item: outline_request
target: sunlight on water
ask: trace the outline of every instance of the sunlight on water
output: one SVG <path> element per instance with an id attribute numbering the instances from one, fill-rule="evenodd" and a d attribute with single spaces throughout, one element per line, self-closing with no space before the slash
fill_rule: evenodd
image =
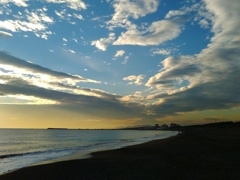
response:
<path id="1" fill-rule="evenodd" d="M 114 149 L 127 146 L 147 142 L 156 139 L 160 139 L 176 135 L 178 132 L 166 131 L 159 131 L 115 130 L 35 130 L 13 129 L 0 129 L 0 174 L 6 173 L 6 172 L 25 167 L 34 164 L 49 160 L 58 158 L 68 156 L 75 153 L 84 153 L 86 154 L 95 151 L 105 150 L 110 149 Z"/>

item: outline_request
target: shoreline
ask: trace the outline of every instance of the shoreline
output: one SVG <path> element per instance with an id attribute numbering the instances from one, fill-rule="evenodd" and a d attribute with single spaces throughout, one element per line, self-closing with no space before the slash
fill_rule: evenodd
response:
<path id="1" fill-rule="evenodd" d="M 33 164 L 27 167 L 42 165 L 48 164 L 61 162 L 64 161 L 79 160 L 93 158 L 93 154 L 107 151 L 111 151 L 115 150 L 129 147 L 143 144 L 148 143 L 152 141 L 166 139 L 179 135 L 182 132 L 178 131 L 172 130 L 171 131 L 176 133 L 176 134 L 166 137 L 161 137 L 158 139 L 154 139 L 144 142 L 134 142 L 133 144 L 121 146 L 108 148 L 107 147 L 103 147 L 102 149 L 95 150 L 91 150 L 79 151 L 75 152 L 72 154 L 65 156 L 53 159 L 47 160 L 37 163 Z M 163 130 L 158 130 L 161 131 L 165 131 Z M 14 170 L 11 172 L 15 171 L 17 170 Z M 16 169 L 19 170 L 21 169 Z M 1 177 L 1 173 L 0 175 Z"/>
<path id="2" fill-rule="evenodd" d="M 170 132 L 164 133 L 160 133 L 160 135 L 155 137 L 155 136 L 145 138 L 141 140 L 140 138 L 138 141 L 138 139 L 131 141 L 114 145 L 109 145 L 101 147 L 91 149 L 79 150 L 72 153 L 71 154 L 59 157 L 55 157 L 50 159 L 44 160 L 30 164 L 29 164 L 24 167 L 18 167 L 14 169 L 11 169 L 7 171 L 3 172 L 0 173 L 0 177 L 3 175 L 14 172 L 20 170 L 24 168 L 41 165 L 45 165 L 60 162 L 65 161 L 78 160 L 92 158 L 92 153 L 95 153 L 103 151 L 114 150 L 127 147 L 145 143 L 151 141 L 158 139 L 163 139 L 175 136 L 180 132 L 176 131 L 172 131 Z M 146 131 L 153 131 L 151 130 L 143 130 Z M 165 132 L 161 130 L 160 130 L 160 132 Z M 131 130 L 126 130 L 129 131 L 133 131 Z M 64 130 L 66 129 L 62 129 L 60 130 Z M 118 128 L 117 130 L 114 131 L 118 131 Z M 139 131 L 141 130 L 136 130 Z"/>
<path id="3" fill-rule="evenodd" d="M 239 165 L 240 157 L 240 127 L 232 127 L 228 128 L 218 127 L 190 127 L 183 129 L 181 134 L 171 137 L 165 139 L 155 140 L 142 144 L 135 145 L 113 150 L 109 150 L 91 153 L 92 157 L 87 159 L 71 160 L 42 165 L 32 166 L 1 175 L 0 179 L 25 179 L 30 176 L 33 179 L 177 179 L 240 179 Z"/>

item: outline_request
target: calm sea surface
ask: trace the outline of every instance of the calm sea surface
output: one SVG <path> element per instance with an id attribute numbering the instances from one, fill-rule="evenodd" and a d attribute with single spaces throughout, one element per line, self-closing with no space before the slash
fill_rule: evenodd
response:
<path id="1" fill-rule="evenodd" d="M 28 166 L 45 161 L 53 159 L 57 159 L 62 157 L 69 156 L 75 153 L 84 153 L 86 154 L 91 152 L 110 149 L 114 149 L 131 145 L 147 142 L 152 140 L 165 138 L 176 135 L 178 132 L 166 131 L 148 131 L 126 130 L 41 130 L 19 129 L 0 129 L 0 174 Z"/>

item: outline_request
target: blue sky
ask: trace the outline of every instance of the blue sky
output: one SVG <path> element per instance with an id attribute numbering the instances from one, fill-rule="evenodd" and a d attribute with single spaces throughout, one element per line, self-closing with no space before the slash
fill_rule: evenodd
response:
<path id="1" fill-rule="evenodd" d="M 239 85 L 235 82 L 239 80 L 239 41 L 240 34 L 239 11 L 240 5 L 238 0 L 231 0 L 227 2 L 223 0 L 184 0 L 180 1 L 166 0 L 103 0 L 99 1 L 71 0 L 37 0 L 33 1 L 23 0 L 0 0 L 0 7 L 0 98 L 2 127 L 46 127 L 50 126 L 75 127 L 117 127 L 147 124 L 176 122 L 182 124 L 188 124 L 205 123 L 210 121 L 237 120 L 239 105 Z M 51 110 L 43 121 L 40 116 Z M 16 115 L 11 113 L 18 110 Z M 33 109 L 30 114 L 29 108 Z"/>

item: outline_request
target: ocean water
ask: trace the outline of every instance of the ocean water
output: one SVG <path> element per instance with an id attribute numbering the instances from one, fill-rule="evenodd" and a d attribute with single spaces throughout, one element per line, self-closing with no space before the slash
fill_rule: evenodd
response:
<path id="1" fill-rule="evenodd" d="M 67 157 L 75 153 L 84 153 L 86 154 L 92 152 L 110 149 L 114 149 L 146 142 L 153 140 L 158 139 L 166 138 L 177 134 L 177 132 L 169 131 L 149 131 L 127 130 L 42 130 L 20 129 L 0 129 L 0 174 L 6 173 L 11 171 L 25 167 L 38 163 L 49 160 L 56 159 L 63 157 Z"/>

